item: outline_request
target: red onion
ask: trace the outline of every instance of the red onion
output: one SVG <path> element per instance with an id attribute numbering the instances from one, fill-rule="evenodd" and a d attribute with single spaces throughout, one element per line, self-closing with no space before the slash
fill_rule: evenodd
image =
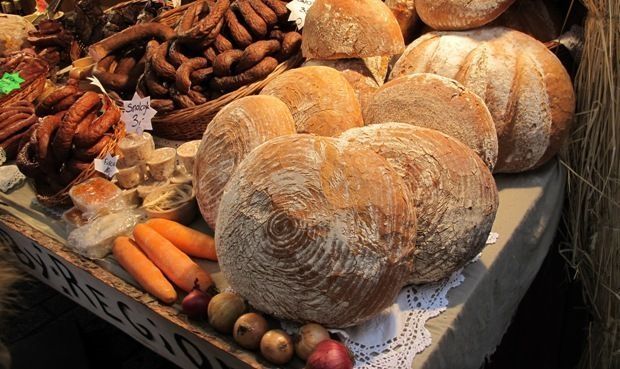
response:
<path id="1" fill-rule="evenodd" d="M 182 302 L 182 308 L 183 312 L 193 319 L 205 319 L 207 315 L 207 308 L 210 301 L 211 297 L 206 294 L 198 288 L 194 287 L 192 291 L 186 295 Z"/>
<path id="2" fill-rule="evenodd" d="M 307 361 L 305 369 L 353 369 L 353 360 L 348 350 L 345 345 L 337 341 L 330 339 L 320 342 L 309 357 Z"/>

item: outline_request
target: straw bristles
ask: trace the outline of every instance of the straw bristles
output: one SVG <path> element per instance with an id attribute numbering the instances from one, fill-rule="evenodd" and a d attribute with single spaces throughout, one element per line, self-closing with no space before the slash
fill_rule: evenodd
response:
<path id="1" fill-rule="evenodd" d="M 585 29 L 585 42 L 582 59 L 575 82 L 578 106 L 575 127 L 570 144 L 564 158 L 564 164 L 569 168 L 568 199 L 564 215 L 570 243 L 563 248 L 563 254 L 575 270 L 583 285 L 584 297 L 591 310 L 592 319 L 588 329 L 589 338 L 581 363 L 581 368 L 620 368 L 620 150 L 620 0 L 582 0 L 588 11 Z"/>

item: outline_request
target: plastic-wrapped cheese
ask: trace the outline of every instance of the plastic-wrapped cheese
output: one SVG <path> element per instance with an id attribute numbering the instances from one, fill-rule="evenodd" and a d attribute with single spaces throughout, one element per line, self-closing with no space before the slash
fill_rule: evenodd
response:
<path id="1" fill-rule="evenodd" d="M 87 219 L 91 219 L 97 216 L 117 211 L 127 207 L 121 189 L 109 181 L 100 177 L 96 177 L 88 180 L 71 188 L 69 194 L 75 207 L 84 213 L 84 215 Z"/>

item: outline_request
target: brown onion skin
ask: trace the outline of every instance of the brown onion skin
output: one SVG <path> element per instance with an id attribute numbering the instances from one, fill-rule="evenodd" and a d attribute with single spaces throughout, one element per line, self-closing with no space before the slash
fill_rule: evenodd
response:
<path id="1" fill-rule="evenodd" d="M 228 334 L 232 333 L 233 328 L 236 321 L 246 310 L 246 305 L 244 299 L 234 293 L 224 292 L 213 297 L 209 303 L 208 308 L 208 322 L 213 328 L 222 333 Z"/>
<path id="2" fill-rule="evenodd" d="M 319 343 L 330 338 L 329 333 L 323 326 L 314 323 L 310 323 L 301 327 L 295 341 L 295 351 L 298 357 L 305 361 L 310 355 L 318 344 Z"/>
<path id="3" fill-rule="evenodd" d="M 267 331 L 260 341 L 260 352 L 265 359 L 274 364 L 281 365 L 285 364 L 293 358 L 294 351 L 292 338 L 285 332 L 278 329 Z"/>
<path id="4" fill-rule="evenodd" d="M 233 338 L 241 347 L 252 350 L 257 350 L 260 346 L 261 339 L 265 333 L 270 329 L 267 321 L 261 314 L 251 312 L 253 313 L 247 313 L 239 317 L 235 323 L 233 330 Z"/>
<path id="5" fill-rule="evenodd" d="M 307 360 L 305 369 L 353 369 L 353 360 L 350 353 L 343 343 L 330 339 L 319 343 Z"/>

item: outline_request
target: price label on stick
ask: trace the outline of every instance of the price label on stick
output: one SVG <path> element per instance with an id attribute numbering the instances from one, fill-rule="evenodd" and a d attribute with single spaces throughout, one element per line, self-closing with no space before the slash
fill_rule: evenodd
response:
<path id="1" fill-rule="evenodd" d="M 150 106 L 150 97 L 140 98 L 135 92 L 131 101 L 123 101 L 123 107 L 124 109 L 122 118 L 125 123 L 127 132 L 130 133 L 134 132 L 140 134 L 146 130 L 152 130 L 152 126 L 151 121 L 157 112 L 157 111 Z"/>
<path id="2" fill-rule="evenodd" d="M 285 6 L 290 10 L 290 14 L 288 20 L 296 23 L 298 30 L 301 30 L 305 23 L 305 18 L 308 11 L 310 7 L 311 7 L 315 0 L 292 0 Z"/>
<path id="3" fill-rule="evenodd" d="M 21 77 L 18 72 L 14 73 L 7 73 L 5 72 L 0 79 L 0 94 L 8 94 L 13 91 L 20 89 L 21 85 L 25 80 Z"/>
<path id="4" fill-rule="evenodd" d="M 117 172 L 118 174 L 117 163 L 120 156 L 113 156 L 109 153 L 102 159 L 95 159 L 94 162 L 95 170 L 106 175 L 108 178 L 112 178 Z"/>

